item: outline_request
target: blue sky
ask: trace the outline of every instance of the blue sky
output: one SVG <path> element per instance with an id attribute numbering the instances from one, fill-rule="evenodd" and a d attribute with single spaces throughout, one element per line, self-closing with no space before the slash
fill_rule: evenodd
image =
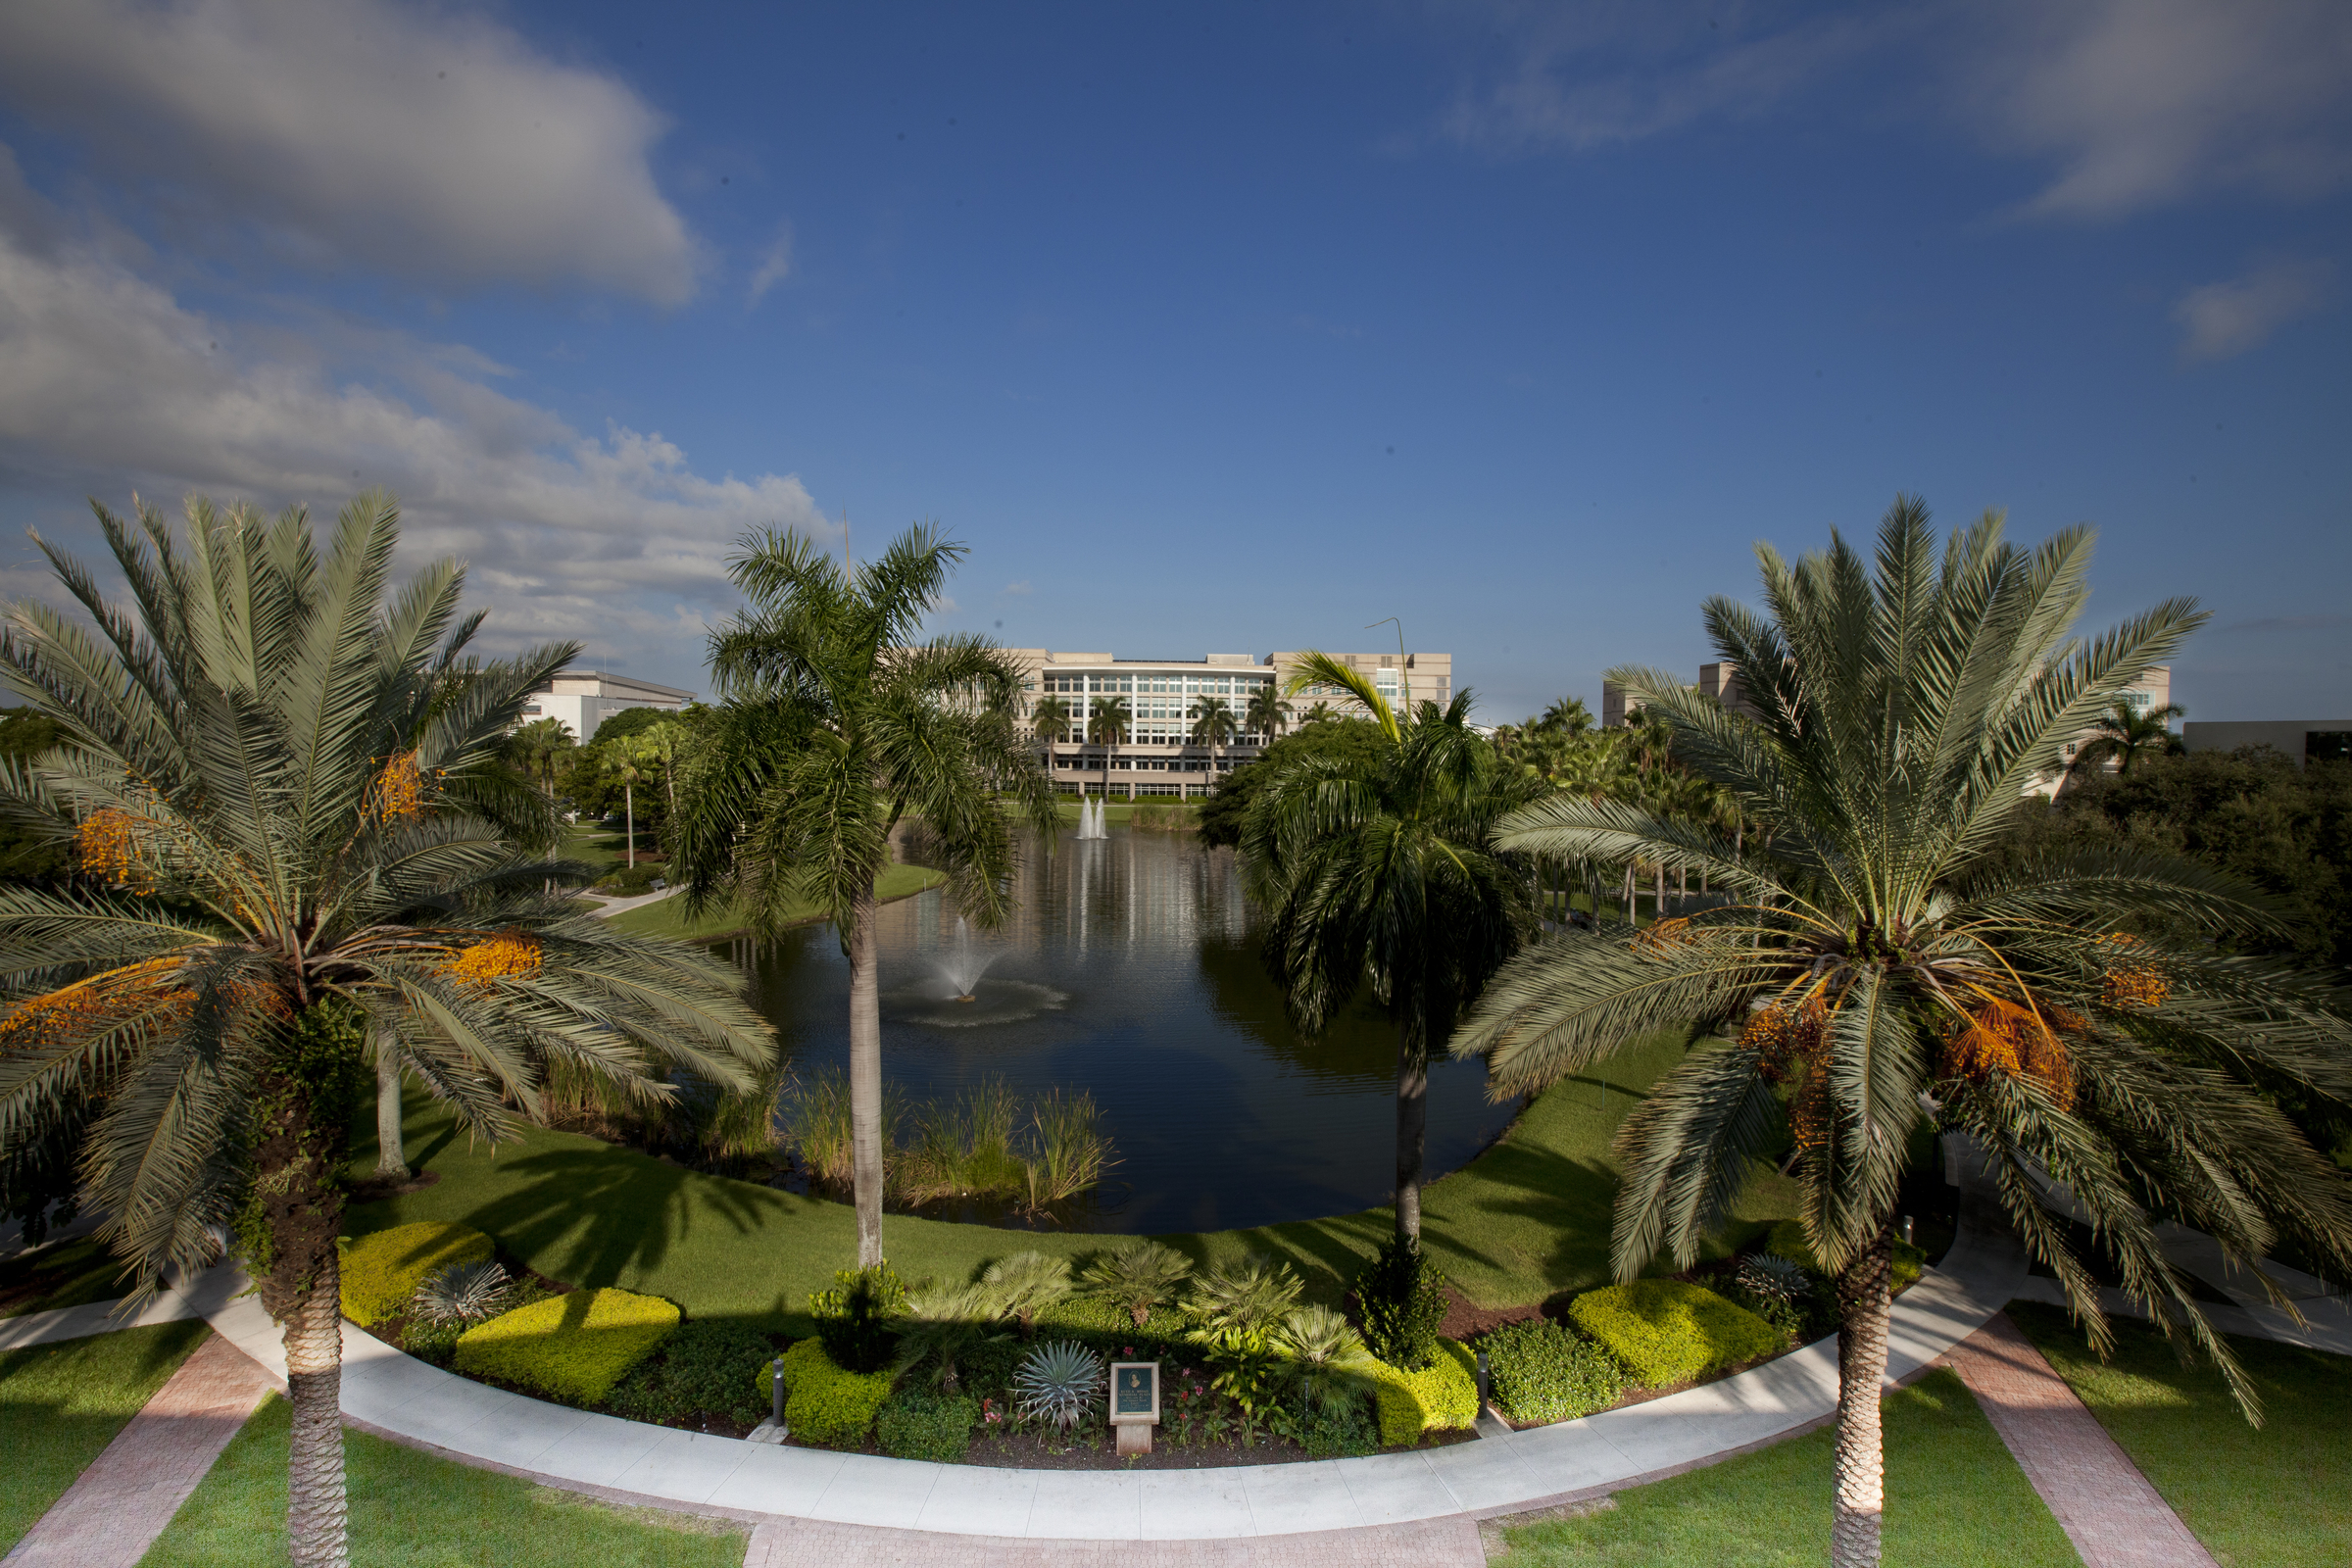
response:
<path id="1" fill-rule="evenodd" d="M 1703 596 L 1751 589 L 1753 540 L 1796 551 L 1871 526 L 1897 490 L 1921 492 L 1947 523 L 2001 506 L 2023 539 L 2082 520 L 2102 530 L 2090 623 L 2185 592 L 2215 612 L 2175 671 L 2191 717 L 2340 716 L 2352 662 L 2352 9 L 2168 1 L 1908 7 L 1362 5 L 670 7 L 20 0 L 0 25 L 0 593 L 40 592 L 25 527 L 90 549 L 83 496 L 173 502 L 189 490 L 329 510 L 364 482 L 402 493 L 414 551 L 466 555 L 500 645 L 572 635 L 601 662 L 698 689 L 703 629 L 730 608 L 722 558 L 744 528 L 775 522 L 867 543 L 932 518 L 972 547 L 938 623 L 1036 645 L 1158 657 L 1380 644 L 1396 614 L 1414 649 L 1450 650 L 1490 720 L 1513 719 L 1624 661 L 1696 671 Z"/>

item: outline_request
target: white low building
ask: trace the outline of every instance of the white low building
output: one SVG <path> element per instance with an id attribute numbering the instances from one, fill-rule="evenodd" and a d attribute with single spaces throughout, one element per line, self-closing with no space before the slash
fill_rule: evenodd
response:
<path id="1" fill-rule="evenodd" d="M 531 692 L 520 710 L 521 721 L 526 723 L 550 716 L 564 724 L 577 742 L 590 741 L 607 716 L 631 708 L 654 708 L 677 712 L 694 701 L 696 694 L 611 672 L 592 670 L 564 670 L 552 677 L 547 688 Z"/>

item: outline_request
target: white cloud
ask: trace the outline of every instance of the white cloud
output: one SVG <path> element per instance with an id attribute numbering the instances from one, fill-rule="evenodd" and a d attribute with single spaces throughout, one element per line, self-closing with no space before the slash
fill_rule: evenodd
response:
<path id="1" fill-rule="evenodd" d="M 771 287 L 788 279 L 793 262 L 793 235 L 789 225 L 784 225 L 776 237 L 762 253 L 749 282 L 749 301 L 756 305 Z"/>
<path id="2" fill-rule="evenodd" d="M 45 255 L 0 234 L 0 482 L 20 492 L 80 488 L 119 508 L 134 486 L 158 501 L 191 489 L 273 507 L 299 501 L 328 511 L 361 485 L 388 485 L 402 497 L 411 556 L 457 554 L 472 563 L 472 597 L 490 605 L 501 643 L 623 631 L 662 647 L 732 605 L 723 559 L 743 530 L 775 523 L 832 536 L 796 476 L 706 477 L 662 437 L 612 425 L 601 438 L 580 433 L 550 412 L 486 384 L 506 372 L 470 350 L 302 317 L 295 328 L 228 323 L 187 309 L 155 284 L 90 249 L 66 244 Z"/>
<path id="3" fill-rule="evenodd" d="M 1025 596 L 1033 592 L 1032 585 L 1029 580 L 1024 579 L 1005 584 L 1002 592 L 1008 595 Z"/>
<path id="4" fill-rule="evenodd" d="M 2240 277 L 2215 282 L 2190 290 L 2177 302 L 2171 315 L 2183 330 L 2181 356 L 2190 363 L 2230 358 L 2259 346 L 2284 323 L 2316 309 L 2324 302 L 2333 269 L 2324 261 L 2285 259 L 2258 266 Z"/>
<path id="5" fill-rule="evenodd" d="M 482 17 L 369 0 L 13 0 L 0 10 L 0 89 L 26 120 L 76 134 L 188 236 L 243 244 L 257 236 L 275 254 L 325 269 L 358 265 L 434 283 L 584 284 L 673 305 L 693 295 L 697 255 L 685 221 L 659 191 L 647 158 L 664 123 L 631 88 L 610 74 L 550 60 L 510 29 Z"/>
<path id="6" fill-rule="evenodd" d="M 2082 219 L 2111 219 L 2209 190 L 2245 189 L 2290 197 L 2316 195 L 2352 177 L 2352 8 L 2337 0 L 2121 0 L 2061 7 L 2034 0 L 2011 5 L 2009 24 L 1965 75 L 1972 110 L 1997 143 L 2058 162 L 2057 177 L 2027 205 L 2032 214 Z"/>
<path id="7" fill-rule="evenodd" d="M 1909 21 L 1893 14 L 1818 18 L 1775 30 L 1742 28 L 1740 6 L 1726 4 L 1711 18 L 1646 6 L 1509 7 L 1497 18 L 1510 57 L 1499 78 L 1465 91 L 1446 118 L 1443 128 L 1455 141 L 1495 151 L 1555 150 L 1579 152 L 1665 133 L 1709 119 L 1749 119 L 1878 46 Z"/>

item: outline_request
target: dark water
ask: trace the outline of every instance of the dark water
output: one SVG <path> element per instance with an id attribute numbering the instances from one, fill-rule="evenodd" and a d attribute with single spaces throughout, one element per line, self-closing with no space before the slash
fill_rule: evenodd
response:
<path id="1" fill-rule="evenodd" d="M 947 1097 L 993 1074 L 1026 1097 L 1056 1087 L 1093 1093 L 1119 1159 L 1093 1201 L 1059 1217 L 1074 1228 L 1141 1234 L 1249 1226 L 1352 1211 L 1390 1200 L 1393 1183 L 1395 1035 L 1384 1014 L 1366 1004 L 1351 1010 L 1311 1043 L 1294 1032 L 1256 955 L 1256 937 L 1232 852 L 1200 848 L 1189 836 L 1113 830 L 1110 840 L 1080 843 L 1064 834 L 1053 856 L 1029 855 L 1017 886 L 1018 909 L 1000 932 L 963 939 L 936 892 L 882 907 L 883 1072 L 913 1101 Z M 831 926 L 809 926 L 755 956 L 755 997 L 779 1029 L 796 1076 L 847 1063 L 848 968 Z M 1507 1125 L 1517 1104 L 1486 1102 L 1484 1062 L 1432 1062 L 1427 1171 L 1431 1177 L 1464 1163 Z M 985 956 L 990 961 L 968 1004 L 943 970 Z"/>

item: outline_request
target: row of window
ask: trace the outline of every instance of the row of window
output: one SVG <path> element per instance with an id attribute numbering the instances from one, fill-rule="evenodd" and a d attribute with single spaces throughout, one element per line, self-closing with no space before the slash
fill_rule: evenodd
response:
<path id="1" fill-rule="evenodd" d="M 1209 759 L 1162 759 L 1121 757 L 1110 760 L 1109 772 L 1202 772 L 1211 770 Z M 1104 766 L 1103 757 L 1081 758 L 1074 755 L 1056 755 L 1055 765 L 1059 770 L 1102 772 Z M 1215 760 L 1215 771 L 1230 771 L 1235 765 L 1234 759 L 1220 758 Z"/>
<path id="2" fill-rule="evenodd" d="M 1109 674 L 1049 673 L 1043 676 L 1044 690 L 1057 694 L 1129 694 L 1215 695 L 1246 698 L 1257 690 L 1272 688 L 1272 677 L 1223 676 L 1167 673 L 1157 674 Z"/>

